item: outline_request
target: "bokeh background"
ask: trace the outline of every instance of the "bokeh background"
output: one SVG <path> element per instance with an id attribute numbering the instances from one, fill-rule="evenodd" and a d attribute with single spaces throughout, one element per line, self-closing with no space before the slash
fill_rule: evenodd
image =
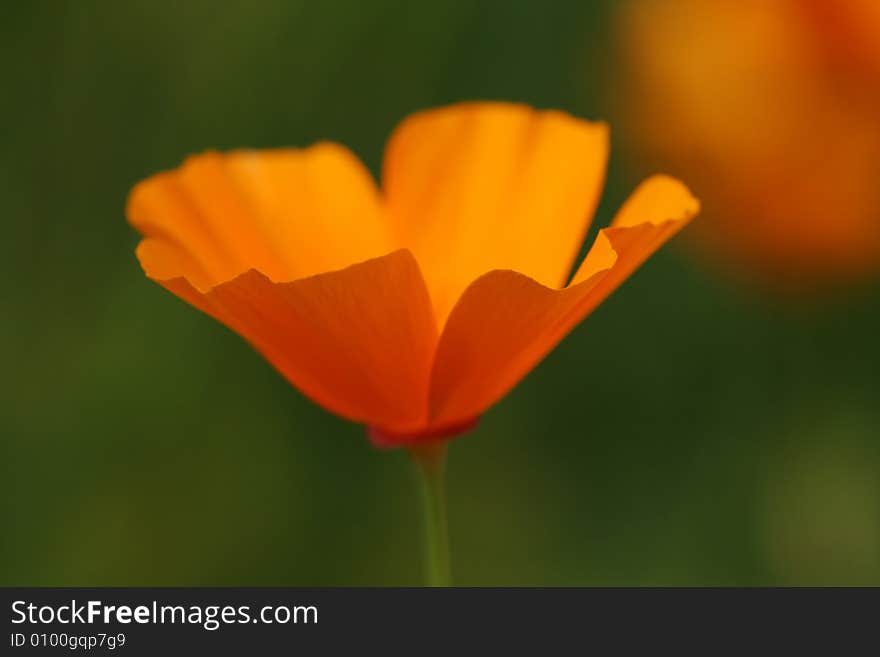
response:
<path id="1" fill-rule="evenodd" d="M 331 1 L 175 2 L 6 2 L 0 10 L 0 127 L 0 357 L 0 585 L 338 585 L 419 584 L 422 579 L 418 486 L 405 454 L 372 449 L 360 428 L 333 417 L 307 401 L 235 335 L 145 279 L 132 253 L 138 239 L 123 219 L 126 194 L 136 181 L 206 148 L 297 146 L 328 138 L 348 144 L 377 172 L 385 139 L 396 122 L 414 110 L 464 99 L 514 99 L 612 123 L 612 151 L 607 188 L 594 225 L 605 225 L 636 182 L 659 166 L 626 139 L 634 110 L 619 93 L 627 83 L 614 2 Z M 475 433 L 452 444 L 448 466 L 449 504 L 456 582 L 465 585 L 697 585 L 880 584 L 880 285 L 871 276 L 812 295 L 785 296 L 726 273 L 695 253 L 686 234 L 650 261 L 487 416 Z"/>

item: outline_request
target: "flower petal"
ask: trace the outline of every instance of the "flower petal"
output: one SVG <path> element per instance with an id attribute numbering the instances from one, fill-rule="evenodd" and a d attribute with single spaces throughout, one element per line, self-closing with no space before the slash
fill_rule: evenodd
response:
<path id="1" fill-rule="evenodd" d="M 427 387 L 437 336 L 430 301 L 419 267 L 410 252 L 401 250 L 339 270 L 285 283 L 276 283 L 254 269 L 201 293 L 183 276 L 159 281 L 164 287 L 235 331 L 252 344 L 289 381 L 317 403 L 336 414 L 357 422 L 404 432 L 423 426 L 427 415 Z M 148 239 L 139 248 L 138 257 L 149 256 L 152 248 Z M 148 273 L 158 271 L 145 264 Z"/>
<path id="2" fill-rule="evenodd" d="M 642 182 L 619 209 L 610 227 L 601 231 L 597 241 L 605 237 L 614 241 L 618 259 L 625 259 L 625 263 L 619 263 L 615 275 L 620 277 L 615 286 L 619 284 L 645 261 L 654 252 L 699 212 L 700 203 L 682 182 L 665 175 L 655 175 Z M 598 250 L 594 247 L 584 260 L 572 279 L 570 286 L 588 279 L 597 271 L 608 266 L 602 251 Z M 624 231 L 620 229 L 636 227 L 645 224 L 651 224 L 656 229 L 648 231 Z"/>
<path id="3" fill-rule="evenodd" d="M 130 222 L 145 236 L 163 240 L 189 255 L 189 260 L 199 263 L 200 274 L 186 267 L 176 275 L 196 278 L 214 285 L 252 268 L 277 281 L 291 280 L 341 268 L 392 251 L 389 226 L 383 215 L 378 191 L 367 170 L 346 148 L 335 144 L 322 143 L 303 150 L 237 151 L 226 154 L 211 152 L 189 158 L 180 168 L 153 176 L 137 185 L 130 196 L 127 212 Z"/>
<path id="4" fill-rule="evenodd" d="M 462 422 L 477 416 L 501 398 L 585 317 L 606 298 L 648 257 L 696 214 L 699 205 L 681 183 L 659 175 L 643 183 L 621 209 L 611 227 L 601 231 L 572 284 L 565 289 L 551 289 L 520 273 L 509 271 L 491 271 L 470 285 L 452 311 L 440 339 L 431 380 L 430 405 L 430 424 L 439 426 Z"/>
<path id="5" fill-rule="evenodd" d="M 606 124 L 583 121 L 557 111 L 536 111 L 524 105 L 497 103 L 466 103 L 416 114 L 401 123 L 389 142 L 383 167 L 383 188 L 398 244 L 411 249 L 423 268 L 440 326 L 465 288 L 478 276 L 493 269 L 514 269 L 554 288 L 566 283 L 601 192 L 609 145 Z"/>

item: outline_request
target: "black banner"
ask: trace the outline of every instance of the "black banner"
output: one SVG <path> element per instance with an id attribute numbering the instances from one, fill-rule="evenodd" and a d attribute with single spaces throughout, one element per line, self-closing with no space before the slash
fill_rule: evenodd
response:
<path id="1" fill-rule="evenodd" d="M 735 646 L 745 649 L 824 645 L 841 655 L 840 648 L 876 650 L 876 611 L 880 589 L 463 589 L 175 588 L 3 588 L 2 597 L 6 630 L 0 655 L 59 654 L 194 655 L 218 650 L 221 654 L 334 654 L 338 650 L 368 652 L 406 649 L 417 654 L 429 648 L 468 653 L 472 648 L 532 650 L 537 654 L 577 654 L 597 648 L 636 649 L 653 653 L 660 647 L 693 647 L 707 650 Z"/>

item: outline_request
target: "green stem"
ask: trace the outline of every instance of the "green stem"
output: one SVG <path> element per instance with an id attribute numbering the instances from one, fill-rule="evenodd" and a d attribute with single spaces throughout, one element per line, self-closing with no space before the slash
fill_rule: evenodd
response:
<path id="1" fill-rule="evenodd" d="M 446 442 L 426 445 L 410 449 L 410 453 L 417 467 L 422 484 L 426 535 L 426 567 L 427 585 L 433 587 L 445 587 L 451 585 L 451 572 L 444 481 Z"/>

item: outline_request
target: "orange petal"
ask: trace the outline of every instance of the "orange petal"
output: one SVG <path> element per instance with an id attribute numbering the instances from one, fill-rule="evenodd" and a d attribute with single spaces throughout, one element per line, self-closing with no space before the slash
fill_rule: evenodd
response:
<path id="1" fill-rule="evenodd" d="M 198 289 L 209 289 L 213 283 L 213 277 L 201 262 L 195 259 L 189 252 L 168 239 L 150 237 L 142 240 L 136 248 L 136 255 L 148 277 L 154 280 L 162 280 L 175 278 L 185 275 L 189 282 Z"/>
<path id="2" fill-rule="evenodd" d="M 189 158 L 179 169 L 154 176 L 136 185 L 130 197 L 127 212 L 130 221 L 143 235 L 167 242 L 168 248 L 187 253 L 190 263 L 198 263 L 198 272 L 188 267 L 176 274 L 217 284 L 253 267 L 274 280 L 291 280 L 340 268 L 392 251 L 389 228 L 382 211 L 377 188 L 364 166 L 345 147 L 323 142 L 303 150 L 237 151 L 225 155 L 212 152 Z"/>
<path id="3" fill-rule="evenodd" d="M 614 241 L 618 259 L 625 259 L 625 263 L 618 263 L 615 275 L 621 279 L 616 282 L 615 287 L 699 212 L 699 203 L 684 184 L 673 178 L 663 175 L 655 175 L 642 182 L 620 208 L 610 227 L 601 231 L 597 242 L 607 237 Z M 570 286 L 588 279 L 597 271 L 607 267 L 606 256 L 594 245 L 572 279 Z M 654 226 L 656 230 L 644 231 L 623 231 L 619 229 L 635 227 L 646 223 Z"/>
<path id="4" fill-rule="evenodd" d="M 500 103 L 467 103 L 415 114 L 401 124 L 390 139 L 383 167 L 383 187 L 397 242 L 412 250 L 423 268 L 440 325 L 463 291 L 478 276 L 493 269 L 515 269 L 546 285 L 562 286 L 568 278 L 600 194 L 607 159 L 608 141 L 606 124 L 585 122 L 558 111 L 536 111 L 526 106 Z"/>
<path id="5" fill-rule="evenodd" d="M 610 294 L 648 257 L 696 214 L 699 205 L 683 185 L 669 178 L 658 176 L 643 183 L 621 209 L 611 228 L 602 230 L 571 285 L 563 289 L 551 289 L 524 275 L 513 271 L 492 271 L 470 285 L 452 311 L 440 339 L 431 381 L 430 404 L 430 424 L 440 426 L 465 421 L 478 415 L 501 398 L 545 356 L 566 335 Z"/>
<path id="6" fill-rule="evenodd" d="M 182 276 L 158 281 L 166 288 L 235 331 L 252 344 L 291 383 L 325 409 L 351 420 L 406 433 L 424 425 L 427 413 L 427 388 L 437 334 L 427 290 L 417 263 L 410 252 L 402 250 L 354 265 L 345 269 L 278 284 L 253 269 L 202 293 Z M 137 255 L 150 257 L 152 248 L 145 240 Z M 160 271 L 145 263 L 147 273 Z"/>

